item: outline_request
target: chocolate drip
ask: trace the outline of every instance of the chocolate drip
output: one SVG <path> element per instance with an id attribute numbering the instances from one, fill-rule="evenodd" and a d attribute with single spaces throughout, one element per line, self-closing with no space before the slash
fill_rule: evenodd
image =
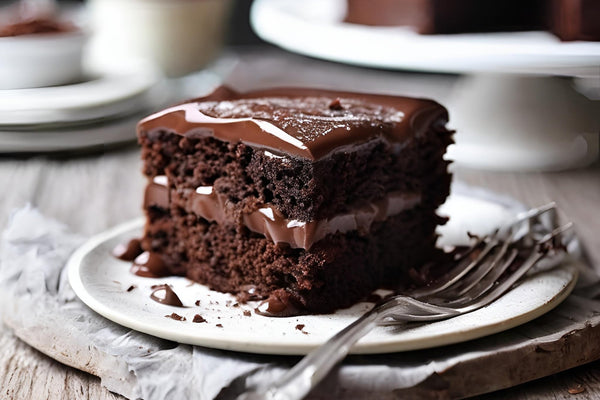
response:
<path id="1" fill-rule="evenodd" d="M 282 289 L 278 289 L 271 293 L 269 298 L 260 303 L 255 310 L 255 313 L 263 316 L 274 317 L 287 317 L 301 315 L 301 311 L 302 307 L 298 306 L 294 300 L 291 294 Z"/>
<path id="2" fill-rule="evenodd" d="M 439 104 L 430 100 L 403 97 L 293 88 L 286 88 L 240 93 L 222 86 L 210 95 L 162 111 L 146 118 L 138 124 L 138 131 L 151 133 L 165 130 L 187 137 L 212 136 L 220 140 L 236 143 L 240 141 L 252 146 L 269 149 L 279 153 L 315 160 L 321 159 L 342 148 L 382 137 L 390 142 L 403 142 L 408 138 L 421 135 L 434 123 L 445 124 L 448 118 L 447 111 Z"/>
<path id="3" fill-rule="evenodd" d="M 131 268 L 131 272 L 136 275 L 144 277 L 156 278 L 160 277 L 169 276 L 170 274 L 166 264 L 160 254 L 146 251 L 136 257 Z"/>
<path id="4" fill-rule="evenodd" d="M 175 292 L 171 288 L 168 284 L 153 286 L 153 291 L 150 296 L 151 299 L 159 303 L 177 307 L 184 307 L 181 301 Z M 160 297 L 156 294 L 160 292 L 164 292 L 164 296 Z"/>
<path id="5" fill-rule="evenodd" d="M 140 239 L 135 238 L 130 240 L 127 244 L 120 243 L 113 249 L 112 254 L 115 257 L 124 261 L 134 261 L 143 251 L 141 247 L 141 243 Z"/>

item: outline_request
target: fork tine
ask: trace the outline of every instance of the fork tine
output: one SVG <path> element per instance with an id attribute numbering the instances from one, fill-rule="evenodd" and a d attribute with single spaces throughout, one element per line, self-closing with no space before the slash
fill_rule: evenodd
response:
<path id="1" fill-rule="evenodd" d="M 513 250 L 506 261 L 498 267 L 497 266 L 504 257 L 509 247 L 515 240 L 518 231 L 514 225 L 511 229 L 510 237 L 503 241 L 501 248 L 497 251 L 492 261 L 487 263 L 483 263 L 472 273 L 456 285 L 457 287 L 451 287 L 449 291 L 450 298 L 456 301 L 460 301 L 463 295 L 476 286 L 480 289 L 470 294 L 471 297 L 478 297 L 490 287 L 501 275 L 516 257 L 517 253 Z"/>
<path id="2" fill-rule="evenodd" d="M 480 267 L 471 274 L 476 276 L 473 281 L 468 282 L 469 290 L 466 290 L 462 287 L 451 287 L 444 291 L 434 298 L 428 298 L 428 301 L 443 305 L 447 307 L 453 307 L 458 308 L 463 306 L 482 296 L 496 285 L 497 281 L 513 262 L 516 258 L 518 254 L 518 250 L 514 247 L 505 258 L 506 250 L 511 241 L 507 240 L 492 261 L 488 262 L 482 262 Z M 534 255 L 538 249 L 550 240 L 554 239 L 561 233 L 570 228 L 573 224 L 569 223 L 547 234 L 541 239 L 530 249 Z M 472 277 L 468 276 L 465 281 Z M 502 264 L 497 264 L 502 260 Z M 536 259 L 533 264 L 537 263 Z M 479 275 L 482 275 L 480 279 Z"/>
<path id="3" fill-rule="evenodd" d="M 443 292 L 462 280 L 465 276 L 480 264 L 488 255 L 491 250 L 498 244 L 498 240 L 493 237 L 484 237 L 474 246 L 478 246 L 485 242 L 485 247 L 478 253 L 475 259 L 471 259 L 466 256 L 458 264 L 431 286 L 413 291 L 409 295 L 414 298 L 422 299 L 431 297 Z M 469 254 L 473 253 L 476 247 L 470 249 Z"/>
<path id="4" fill-rule="evenodd" d="M 486 264 L 482 263 L 482 266 L 474 271 L 471 275 L 465 278 L 453 291 L 453 297 L 462 296 L 477 285 L 493 271 L 495 272 L 502 268 L 496 267 L 501 260 L 505 255 L 511 242 L 507 240 L 502 245 L 495 255 L 492 261 Z M 503 266 L 508 263 L 504 262 Z"/>
<path id="5" fill-rule="evenodd" d="M 422 299 L 440 293 L 458 282 L 478 265 L 498 243 L 498 240 L 492 236 L 493 237 L 484 237 L 477 242 L 468 252 L 470 255 L 481 243 L 486 243 L 484 248 L 479 252 L 474 260 L 467 258 L 463 258 L 456 267 L 453 268 L 433 285 L 422 289 L 418 289 L 410 293 L 410 297 Z"/>
<path id="6" fill-rule="evenodd" d="M 573 224 L 570 222 L 555 229 L 551 232 L 547 234 L 532 247 L 528 257 L 515 271 L 511 272 L 507 278 L 482 297 L 473 302 L 457 309 L 461 312 L 468 312 L 482 307 L 490 303 L 505 293 L 542 258 L 553 247 L 548 244 L 552 242 L 564 232 L 572 228 Z"/>
<path id="7" fill-rule="evenodd" d="M 453 268 L 439 279 L 431 286 L 415 290 L 406 294 L 412 297 L 420 299 L 439 294 L 459 282 L 470 272 L 479 265 L 481 261 L 485 259 L 490 251 L 500 243 L 499 235 L 500 231 L 496 230 L 493 234 L 481 237 L 459 258 L 457 266 Z M 504 242 L 509 242 L 513 240 L 517 232 L 515 229 L 524 222 L 530 219 L 538 216 L 556 207 L 556 203 L 552 202 L 519 214 L 513 222 L 503 228 L 506 231 L 511 232 L 511 239 Z M 473 261 L 468 258 L 477 247 L 481 246 L 485 241 L 485 246 Z M 470 280 L 471 287 L 477 283 L 477 279 Z M 482 269 L 481 275 L 478 275 L 479 279 L 483 278 L 486 274 Z"/>
<path id="8" fill-rule="evenodd" d="M 456 298 L 444 303 L 445 306 L 452 307 L 458 307 L 461 305 L 466 304 L 480 297 L 492 288 L 503 273 L 507 270 L 510 265 L 512 265 L 518 254 L 518 250 L 512 248 L 506 259 L 499 267 L 488 268 L 488 273 L 484 278 L 479 281 L 475 281 L 468 291 L 461 292 Z"/>
<path id="9" fill-rule="evenodd" d="M 517 221 L 524 221 L 533 217 L 535 217 L 540 215 L 552 209 L 556 209 L 556 203 L 554 202 L 550 202 L 548 203 L 535 208 L 530 209 L 524 212 L 517 214 Z"/>
<path id="10" fill-rule="evenodd" d="M 459 299 L 451 301 L 440 300 L 439 298 L 423 300 L 401 295 L 392 297 L 388 302 L 383 304 L 379 311 L 388 319 L 390 318 L 397 321 L 426 321 L 437 320 L 443 317 L 461 314 L 481 308 L 496 300 L 506 292 L 543 257 L 552 247 L 547 244 L 572 227 L 573 223 L 568 223 L 547 234 L 533 245 L 526 259 L 516 270 L 512 271 L 502 282 L 497 284 L 497 278 L 512 265 L 518 253 L 516 248 L 512 249 L 498 270 L 488 276 L 472 289 Z M 379 322 L 380 326 L 394 325 L 394 323 L 384 319 Z M 386 310 L 394 310 L 387 315 Z"/>

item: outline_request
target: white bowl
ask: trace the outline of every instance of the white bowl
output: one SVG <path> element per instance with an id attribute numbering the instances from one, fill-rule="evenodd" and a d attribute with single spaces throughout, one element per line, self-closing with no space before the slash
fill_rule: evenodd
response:
<path id="1" fill-rule="evenodd" d="M 231 0 L 89 0 L 90 21 L 94 34 L 90 48 L 91 57 L 94 63 L 100 64 L 120 60 L 143 58 L 157 65 L 167 76 L 174 77 L 183 76 L 200 69 L 213 60 L 222 47 L 231 7 Z"/>
<path id="2" fill-rule="evenodd" d="M 35 34 L 10 37 L 0 37 L 0 89 L 9 89 L 28 88 L 61 85 L 79 80 L 82 76 L 82 55 L 84 45 L 87 39 L 87 34 L 83 31 L 78 30 L 69 32 L 45 34 Z"/>

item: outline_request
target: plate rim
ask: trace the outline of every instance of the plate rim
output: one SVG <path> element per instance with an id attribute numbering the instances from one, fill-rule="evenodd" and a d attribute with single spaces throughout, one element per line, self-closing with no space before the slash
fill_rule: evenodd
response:
<path id="1" fill-rule="evenodd" d="M 78 298 L 88 307 L 110 321 L 133 330 L 164 339 L 186 344 L 258 354 L 285 355 L 302 355 L 319 346 L 326 338 L 319 343 L 298 341 L 294 343 L 287 343 L 278 345 L 268 341 L 249 341 L 234 330 L 223 330 L 219 338 L 203 336 L 199 342 L 198 337 L 184 331 L 174 333 L 167 322 L 164 326 L 157 327 L 132 318 L 121 311 L 116 311 L 96 298 L 86 288 L 80 273 L 84 258 L 107 241 L 134 230 L 141 230 L 146 218 L 140 217 L 121 224 L 95 235 L 82 244 L 71 256 L 66 265 L 69 283 Z M 462 342 L 495 334 L 528 322 L 550 311 L 568 297 L 576 285 L 578 276 L 577 260 L 569 259 L 556 268 L 564 270 L 572 276 L 562 287 L 541 305 L 506 319 L 464 330 L 459 330 L 406 341 L 360 342 L 352 348 L 351 354 L 380 354 L 424 349 L 438 347 Z M 543 276 L 553 270 L 540 272 L 532 278 Z M 313 317 L 330 317 L 335 314 L 325 314 Z M 485 312 L 485 307 L 472 313 Z M 113 257 L 107 253 L 106 257 Z"/>
<path id="2" fill-rule="evenodd" d="M 14 127 L 22 129 L 42 124 L 83 123 L 97 119 L 103 119 L 123 115 L 123 107 L 130 113 L 141 110 L 150 103 L 149 98 L 151 94 L 157 94 L 155 89 L 164 84 L 161 74 L 154 66 L 142 61 L 117 64 L 111 68 L 107 68 L 87 71 L 88 78 L 80 82 L 57 86 L 20 89 L 2 89 L 0 93 L 5 97 L 4 101 L 0 101 L 0 129 L 10 129 Z M 47 106 L 49 98 L 61 98 L 60 102 Z"/>

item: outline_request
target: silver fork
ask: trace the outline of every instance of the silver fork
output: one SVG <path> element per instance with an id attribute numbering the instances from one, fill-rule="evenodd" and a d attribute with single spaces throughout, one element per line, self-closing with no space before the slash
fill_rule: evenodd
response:
<path id="1" fill-rule="evenodd" d="M 418 322 L 435 321 L 450 318 L 482 308 L 500 297 L 510 289 L 541 259 L 556 247 L 555 242 L 559 235 L 572 227 L 571 223 L 556 228 L 537 239 L 531 237 L 529 226 L 531 220 L 550 210 L 554 211 L 555 205 L 551 204 L 530 210 L 518 217 L 516 221 L 488 236 L 477 238 L 475 242 L 457 261 L 457 265 L 430 287 L 412 292 L 408 295 L 399 295 L 393 296 L 382 302 L 307 355 L 275 383 L 270 386 L 241 394 L 236 400 L 290 400 L 301 399 L 328 374 L 331 369 L 347 355 L 354 344 L 378 325 L 394 325 L 414 321 Z M 518 253 L 523 251 L 527 253 L 520 265 L 515 265 Z M 528 244 L 525 249 L 520 248 L 524 243 Z"/>

